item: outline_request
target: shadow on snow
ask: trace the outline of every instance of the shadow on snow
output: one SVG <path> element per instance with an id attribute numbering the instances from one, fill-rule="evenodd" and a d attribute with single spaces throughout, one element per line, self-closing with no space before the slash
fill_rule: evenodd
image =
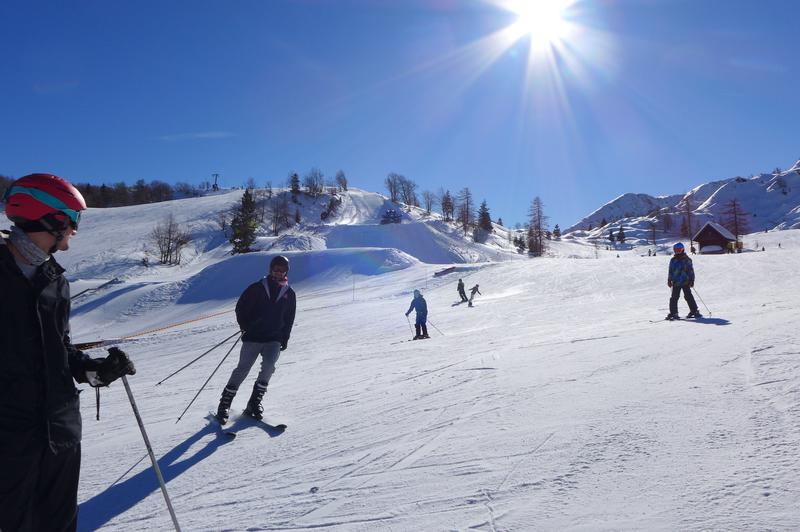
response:
<path id="1" fill-rule="evenodd" d="M 79 508 L 78 530 L 83 531 L 96 530 L 118 516 L 129 510 L 153 493 L 160 490 L 156 475 L 151 466 L 122 482 L 117 481 L 103 491 L 82 503 Z M 210 423 L 166 453 L 157 461 L 166 484 L 213 454 L 218 448 L 232 440 L 224 434 L 216 422 Z M 279 436 L 283 431 L 271 426 L 246 419 L 239 419 L 224 430 L 235 430 L 253 426 L 261 429 L 271 437 Z M 178 461 L 189 449 L 204 437 L 210 435 L 217 435 L 192 456 Z M 137 464 L 148 458 L 146 454 Z M 180 510 L 175 510 L 180 516 Z M 159 501 L 162 505 L 165 501 Z"/>

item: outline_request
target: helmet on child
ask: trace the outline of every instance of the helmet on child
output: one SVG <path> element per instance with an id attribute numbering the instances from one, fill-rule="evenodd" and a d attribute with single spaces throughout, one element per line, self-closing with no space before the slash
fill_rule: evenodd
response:
<path id="1" fill-rule="evenodd" d="M 281 255 L 277 255 L 271 260 L 269 269 L 271 271 L 276 267 L 284 268 L 287 273 L 289 270 L 289 261 L 287 257 Z"/>
<path id="2" fill-rule="evenodd" d="M 54 175 L 37 173 L 28 175 L 14 181 L 7 189 L 4 195 L 6 215 L 13 222 L 22 229 L 29 232 L 44 231 L 53 233 L 64 231 L 70 226 L 77 230 L 81 211 L 87 208 L 86 202 L 78 189 L 64 179 Z"/>
<path id="3" fill-rule="evenodd" d="M 421 297 L 421 292 L 417 289 L 416 288 L 413 292 L 414 297 L 416 298 Z"/>
<path id="4" fill-rule="evenodd" d="M 685 251 L 685 247 L 682 243 L 678 242 L 673 247 L 673 251 L 677 254 L 683 253 Z"/>

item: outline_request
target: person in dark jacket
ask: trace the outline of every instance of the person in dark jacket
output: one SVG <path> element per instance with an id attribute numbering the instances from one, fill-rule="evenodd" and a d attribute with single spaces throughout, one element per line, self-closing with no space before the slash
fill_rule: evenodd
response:
<path id="1" fill-rule="evenodd" d="M 673 247 L 674 254 L 669 263 L 668 276 L 668 285 L 672 290 L 671 297 L 669 303 L 669 313 L 666 318 L 669 320 L 679 319 L 677 308 L 677 301 L 682 291 L 690 310 L 686 318 L 693 318 L 701 316 L 692 294 L 691 289 L 694 285 L 695 277 L 691 258 L 686 255 L 683 243 L 676 243 Z"/>
<path id="2" fill-rule="evenodd" d="M 416 311 L 415 331 L 416 333 L 412 340 L 425 339 L 430 338 L 427 329 L 427 303 L 419 290 L 414 290 L 414 298 L 405 314 L 407 318 L 412 310 Z"/>
<path id="3" fill-rule="evenodd" d="M 257 419 L 262 419 L 263 413 L 262 400 L 276 365 L 280 352 L 287 348 L 296 313 L 296 298 L 295 293 L 288 283 L 289 260 L 283 256 L 276 256 L 271 260 L 268 275 L 261 280 L 250 285 L 241 295 L 236 306 L 236 315 L 239 326 L 243 332 L 242 343 L 238 365 L 233 371 L 222 393 L 216 416 L 223 424 L 227 422 L 232 401 L 259 355 L 261 356 L 261 367 L 246 408 L 243 413 Z"/>
<path id="4" fill-rule="evenodd" d="M 471 292 L 469 300 L 468 306 L 471 307 L 473 306 L 472 302 L 474 297 L 476 293 L 482 295 L 479 291 L 479 285 L 477 284 L 471 288 Z"/>
<path id="5" fill-rule="evenodd" d="M 77 232 L 80 214 L 87 207 L 81 193 L 64 179 L 50 174 L 31 174 L 13 182 L 4 193 L 6 215 L 14 224 L 10 231 L 0 234 L 0 389 L 0 531 L 71 531 L 77 528 L 77 496 L 80 467 L 80 447 L 82 426 L 76 382 L 103 387 L 123 375 L 136 373 L 133 365 L 122 351 L 112 348 L 106 358 L 91 358 L 72 345 L 69 330 L 70 290 L 61 267 L 51 255 L 69 248 L 71 237 Z"/>
<path id="6" fill-rule="evenodd" d="M 465 292 L 465 286 L 462 279 L 459 279 L 457 289 L 462 302 L 466 302 L 469 300 L 468 299 Z"/>

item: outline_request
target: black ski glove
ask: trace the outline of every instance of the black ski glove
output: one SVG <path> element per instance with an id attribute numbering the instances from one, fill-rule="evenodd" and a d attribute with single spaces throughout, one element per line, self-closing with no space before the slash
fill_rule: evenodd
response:
<path id="1" fill-rule="evenodd" d="M 125 352 L 115 346 L 108 349 L 109 354 L 100 364 L 97 370 L 96 377 L 99 386 L 107 386 L 112 382 L 125 375 L 133 375 L 137 372 L 133 363 Z"/>
<path id="2" fill-rule="evenodd" d="M 286 350 L 288 346 L 288 340 L 286 340 L 281 342 L 280 349 L 282 351 Z"/>

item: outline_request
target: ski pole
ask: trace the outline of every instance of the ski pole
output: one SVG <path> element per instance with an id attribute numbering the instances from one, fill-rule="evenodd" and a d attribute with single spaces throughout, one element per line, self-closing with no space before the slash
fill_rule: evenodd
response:
<path id="1" fill-rule="evenodd" d="M 709 314 L 709 316 L 713 316 L 713 315 L 708 307 L 704 302 L 702 298 L 695 288 L 692 287 L 692 289 L 701 301 L 707 310 Z"/>
<path id="2" fill-rule="evenodd" d="M 177 417 L 176 423 L 178 423 L 194 402 L 214 375 L 221 366 L 222 364 L 230 354 L 238 343 L 241 338 L 241 335 L 234 343 L 205 382 L 203 384 L 196 394 L 178 418 Z"/>
<path id="3" fill-rule="evenodd" d="M 406 316 L 407 320 L 410 330 L 413 336 L 415 333 L 415 332 L 413 328 L 410 323 L 410 320 L 407 314 Z"/>
<path id="4" fill-rule="evenodd" d="M 443 336 L 444 336 L 444 332 L 443 334 L 441 330 L 440 331 L 431 320 L 427 320 L 434 328 L 435 329 Z"/>
<path id="5" fill-rule="evenodd" d="M 175 513 L 168 494 L 164 480 L 153 451 L 142 420 L 136 404 L 129 384 L 124 374 L 121 378 L 132 407 L 135 416 L 138 424 L 159 483 L 164 497 L 176 531 L 180 532 L 180 527 Z"/>
<path id="6" fill-rule="evenodd" d="M 155 384 L 159 385 L 189 366 L 212 351 L 213 350 L 226 342 L 238 334 L 242 334 L 241 330 L 237 332 L 215 345 L 199 356 L 179 369 L 174 372 Z"/>

